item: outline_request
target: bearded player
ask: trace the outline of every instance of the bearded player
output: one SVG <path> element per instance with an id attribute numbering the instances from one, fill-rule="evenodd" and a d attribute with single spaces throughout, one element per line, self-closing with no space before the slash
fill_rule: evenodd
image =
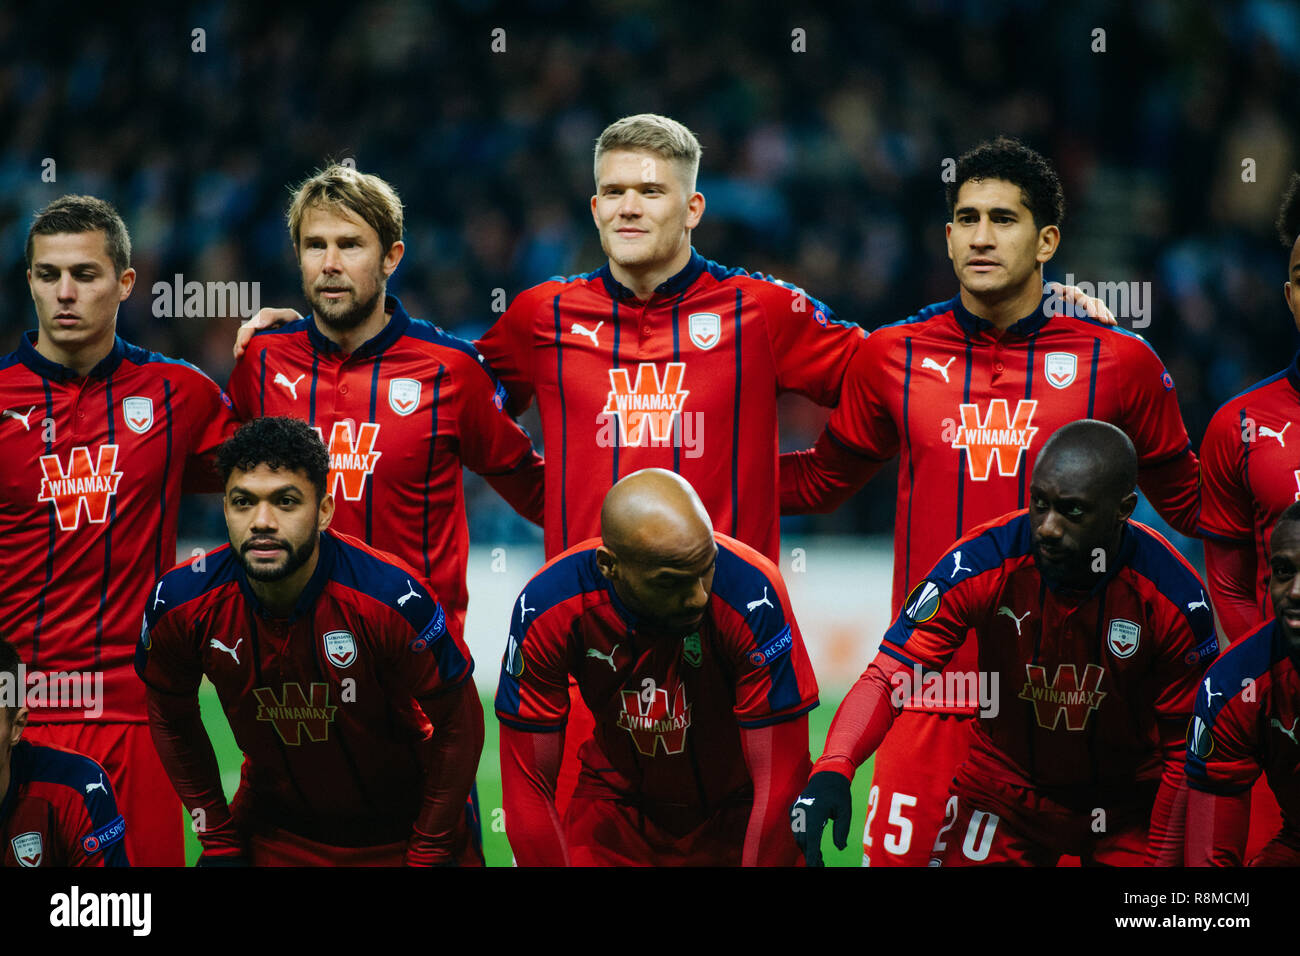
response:
<path id="1" fill-rule="evenodd" d="M 1081 420 L 1061 428 L 1042 446 L 1029 490 L 1029 506 L 981 526 L 957 542 L 910 594 L 871 664 L 840 706 L 810 781 L 791 813 L 791 824 L 811 863 L 819 863 L 822 827 L 833 818 L 837 846 L 847 841 L 851 775 L 890 733 L 923 672 L 940 672 L 973 629 L 976 637 L 980 683 L 993 691 L 981 699 L 969 750 L 951 782 L 943 820 L 932 846 L 932 865 L 1055 865 L 1063 855 L 1078 855 L 1085 865 L 1178 865 L 1183 851 L 1185 729 L 1207 666 L 1219 652 L 1212 614 L 1193 568 L 1158 533 L 1129 519 L 1136 504 L 1137 455 L 1127 435 L 1108 423 Z"/>
<path id="2" fill-rule="evenodd" d="M 182 492 L 220 490 L 211 457 L 236 424 L 227 397 L 194 366 L 131 345 L 116 336 L 117 311 L 135 287 L 126 225 L 111 204 L 89 196 L 66 196 L 51 203 L 34 218 L 27 240 L 28 279 L 39 327 L 22 338 L 18 349 L 0 362 L 0 564 L 20 571 L 0 578 L 0 615 L 30 669 L 76 673 L 102 681 L 103 712 L 93 716 L 78 706 L 42 706 L 31 713 L 26 739 L 81 752 L 102 763 L 130 826 L 126 836 L 127 854 L 136 865 L 184 865 L 183 816 L 149 738 L 143 689 L 130 670 L 142 607 L 159 599 L 151 593 L 152 582 L 175 562 L 179 502 Z"/>
<path id="3" fill-rule="evenodd" d="M 797 793 L 809 768 L 807 714 L 817 703 L 816 682 L 778 569 L 758 553 L 724 534 L 714 533 L 706 510 L 685 479 L 664 469 L 646 469 L 623 478 L 606 494 L 601 515 L 601 538 L 580 543 L 546 565 L 528 584 L 516 604 L 496 699 L 507 832 L 518 863 L 531 865 L 792 865 L 799 855 L 785 823 L 785 809 Z M 555 805 L 555 789 L 565 742 L 571 674 L 596 721 L 579 752 L 582 770 L 574 796 L 563 816 Z"/>
<path id="4" fill-rule="evenodd" d="M 482 709 L 475 690 L 469 653 L 420 575 L 396 558 L 329 529 L 334 503 L 326 488 L 328 455 L 318 436 L 300 419 L 259 418 L 241 427 L 218 452 L 230 544 L 207 555 L 202 569 L 182 564 L 161 578 L 156 590 L 166 603 L 147 612 L 135 668 L 146 685 L 153 738 L 174 786 L 199 826 L 203 865 L 422 865 L 477 862 L 463 810 L 483 744 Z M 199 714 L 197 687 L 204 676 L 212 682 L 245 760 L 233 806 L 226 803 L 213 749 Z"/>
<path id="5" fill-rule="evenodd" d="M 948 252 L 961 288 L 958 296 L 870 334 L 845 374 L 843 396 L 814 450 L 782 456 L 782 512 L 832 511 L 896 454 L 900 456 L 891 611 L 900 612 L 905 588 L 937 563 L 945 545 L 982 522 L 1027 505 L 1033 460 L 1048 435 L 1070 421 L 1087 418 L 1109 421 L 1127 432 L 1138 452 L 1138 483 L 1163 517 L 1185 534 L 1193 531 L 1199 500 L 1198 465 L 1181 418 L 1171 376 L 1140 336 L 1064 313 L 1059 294 L 1043 285 L 1043 268 L 1057 252 L 1065 202 L 1057 174 L 1043 157 L 1013 140 L 999 139 L 960 157 L 947 196 L 953 219 L 946 227 Z M 942 820 L 949 783 L 969 744 L 970 705 L 947 697 L 941 703 L 910 701 L 875 758 L 863 862 L 872 865 L 924 865 Z M 951 668 L 966 673 L 976 667 L 973 642 L 953 655 Z M 962 572 L 961 554 L 943 573 L 953 579 Z"/>

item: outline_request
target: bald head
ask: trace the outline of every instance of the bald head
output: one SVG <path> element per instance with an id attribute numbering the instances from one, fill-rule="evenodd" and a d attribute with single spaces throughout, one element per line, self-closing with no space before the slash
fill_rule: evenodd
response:
<path id="1" fill-rule="evenodd" d="M 694 489 L 675 472 L 653 468 L 636 472 L 617 482 L 606 495 L 601 512 L 601 534 L 604 545 L 625 560 L 669 560 L 695 553 L 712 543 L 712 530 L 710 518 Z"/>
<path id="2" fill-rule="evenodd" d="M 1046 468 L 1056 472 L 1069 473 L 1077 483 L 1091 489 L 1100 497 L 1121 500 L 1136 489 L 1138 466 L 1137 456 L 1132 442 L 1124 432 L 1110 423 L 1089 419 L 1072 422 L 1055 431 L 1041 449 L 1035 467 L 1035 471 Z"/>

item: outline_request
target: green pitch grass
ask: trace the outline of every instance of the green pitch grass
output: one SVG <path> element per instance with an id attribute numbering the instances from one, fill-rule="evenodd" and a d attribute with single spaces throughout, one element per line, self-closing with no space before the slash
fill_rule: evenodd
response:
<path id="1" fill-rule="evenodd" d="M 498 724 L 494 717 L 492 698 L 485 698 L 483 702 L 485 718 L 485 744 L 477 775 L 482 820 L 485 855 L 489 866 L 511 866 L 513 857 L 505 834 L 498 755 Z M 227 797 L 232 797 L 238 783 L 241 757 L 212 686 L 205 680 L 199 693 L 202 715 L 217 756 Z M 847 849 L 842 852 L 833 846 L 829 826 L 823 838 L 823 852 L 828 866 L 860 866 L 862 858 L 861 840 L 864 826 L 871 763 L 855 776 L 853 787 L 853 817 Z M 830 723 L 841 698 L 823 699 L 821 705 L 810 714 L 811 753 L 814 759 L 820 754 Z M 186 863 L 192 865 L 199 855 L 200 845 L 187 826 L 186 841 Z"/>

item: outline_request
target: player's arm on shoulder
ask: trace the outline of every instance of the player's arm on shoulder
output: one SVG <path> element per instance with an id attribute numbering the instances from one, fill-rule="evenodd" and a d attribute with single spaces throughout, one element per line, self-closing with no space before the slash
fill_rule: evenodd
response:
<path id="1" fill-rule="evenodd" d="M 233 348 L 234 359 L 239 360 L 244 353 L 256 332 L 271 328 L 279 327 L 302 318 L 298 312 L 291 308 L 280 308 L 266 307 L 260 309 L 255 315 L 239 326 Z"/>

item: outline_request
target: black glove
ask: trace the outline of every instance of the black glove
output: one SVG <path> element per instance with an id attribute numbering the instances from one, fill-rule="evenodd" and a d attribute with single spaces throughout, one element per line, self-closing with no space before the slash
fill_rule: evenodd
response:
<path id="1" fill-rule="evenodd" d="M 195 864 L 196 867 L 248 867 L 252 865 L 246 856 L 215 856 L 204 853 L 200 855 Z"/>
<path id="2" fill-rule="evenodd" d="M 836 848 L 846 849 L 852 811 L 850 781 L 841 774 L 833 771 L 822 771 L 813 774 L 800 796 L 791 807 L 791 827 L 797 844 L 804 853 L 806 865 L 811 866 L 824 866 L 821 850 L 822 831 L 828 819 L 834 819 L 833 838 Z"/>

